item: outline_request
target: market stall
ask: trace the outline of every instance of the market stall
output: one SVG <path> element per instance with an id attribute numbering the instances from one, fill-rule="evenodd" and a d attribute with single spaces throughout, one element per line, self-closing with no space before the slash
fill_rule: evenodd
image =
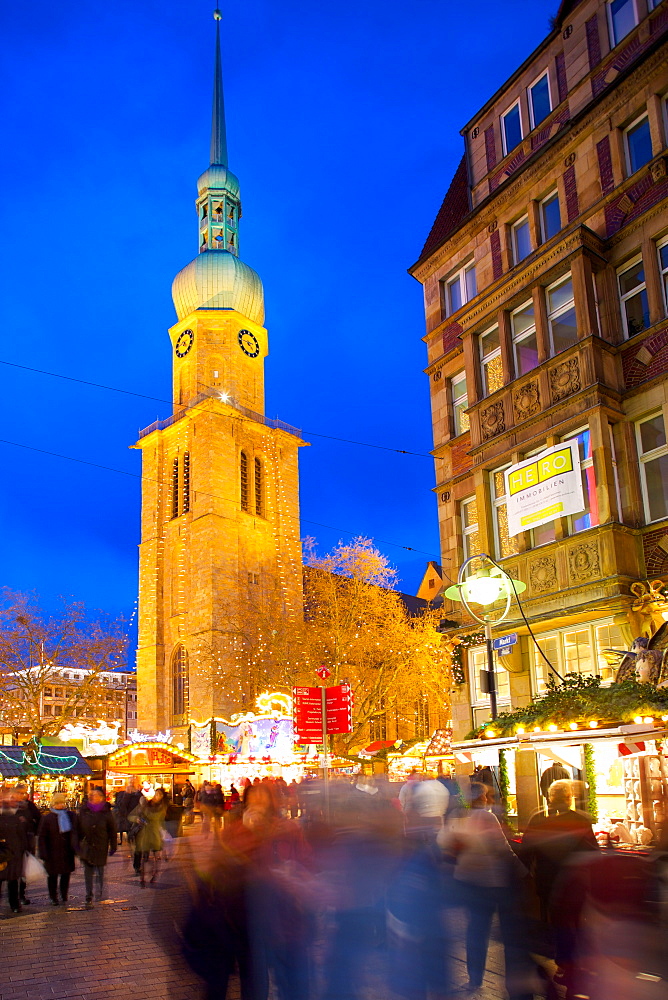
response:
<path id="1" fill-rule="evenodd" d="M 105 773 L 106 794 L 113 799 L 114 793 L 124 787 L 132 777 L 140 783 L 146 781 L 155 787 L 159 786 L 164 788 L 172 794 L 182 786 L 188 778 L 195 783 L 199 783 L 204 763 L 189 751 L 168 743 L 154 741 L 138 742 L 121 747 L 106 758 Z"/>
<path id="2" fill-rule="evenodd" d="M 60 747 L 44 746 L 33 740 L 23 746 L 15 747 L 1 746 L 0 751 L 0 774 L 5 784 L 13 785 L 21 783 L 29 784 L 34 802 L 40 809 L 47 809 L 53 792 L 65 792 L 69 808 L 77 808 L 83 800 L 86 788 L 86 781 L 92 774 L 90 767 L 75 747 L 64 746 Z"/>

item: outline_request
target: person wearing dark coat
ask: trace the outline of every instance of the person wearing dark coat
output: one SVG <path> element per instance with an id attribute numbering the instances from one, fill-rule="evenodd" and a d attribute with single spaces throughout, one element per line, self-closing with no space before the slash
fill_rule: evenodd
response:
<path id="1" fill-rule="evenodd" d="M 0 795 L 0 845 L 3 849 L 0 858 L 0 890 L 3 882 L 7 881 L 10 910 L 14 913 L 19 913 L 21 909 L 19 894 L 23 867 L 24 855 L 28 850 L 28 834 L 25 820 L 18 811 L 20 797 L 15 789 L 5 788 Z M 6 862 L 2 863 L 2 856 L 6 857 Z"/>
<path id="2" fill-rule="evenodd" d="M 75 869 L 75 848 L 74 835 L 76 828 L 76 814 L 66 809 L 66 796 L 62 793 L 54 793 L 51 800 L 49 812 L 42 817 L 38 832 L 39 853 L 47 872 L 47 886 L 52 905 L 59 906 L 58 891 L 59 887 L 62 904 L 67 902 L 71 874 Z"/>
<path id="3" fill-rule="evenodd" d="M 77 819 L 78 854 L 83 864 L 86 893 L 86 909 L 93 908 L 93 880 L 95 875 L 97 882 L 97 902 L 103 898 L 104 884 L 104 868 L 107 862 L 107 856 L 116 853 L 117 837 L 116 825 L 112 811 L 101 790 L 93 789 L 89 794 L 87 802 L 82 806 Z"/>
<path id="4" fill-rule="evenodd" d="M 36 848 L 37 833 L 41 817 L 41 811 L 30 798 L 27 786 L 23 784 L 17 784 L 16 789 L 20 801 L 16 812 L 24 819 L 28 840 L 28 851 L 34 855 Z M 22 905 L 29 905 L 30 901 L 26 896 L 26 879 L 20 878 L 20 901 Z"/>

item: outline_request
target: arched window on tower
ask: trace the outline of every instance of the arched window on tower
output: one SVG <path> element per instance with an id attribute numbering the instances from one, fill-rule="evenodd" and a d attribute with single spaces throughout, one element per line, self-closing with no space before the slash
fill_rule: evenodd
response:
<path id="1" fill-rule="evenodd" d="M 189 706 L 189 674 L 188 655 L 186 650 L 182 645 L 178 645 L 172 654 L 172 714 L 175 722 L 187 715 Z"/>
<path id="2" fill-rule="evenodd" d="M 171 497 L 171 515 L 172 519 L 178 517 L 179 513 L 179 461 L 178 457 L 175 457 L 172 462 L 172 474 Z"/>
<path id="3" fill-rule="evenodd" d="M 182 489 L 183 493 L 182 500 L 182 513 L 186 513 L 190 511 L 190 459 L 189 452 L 185 452 L 183 458 L 183 474 Z"/>
<path id="4" fill-rule="evenodd" d="M 247 454 L 242 451 L 240 457 L 240 498 L 242 510 L 250 513 L 249 476 L 249 466 Z"/>
<path id="5" fill-rule="evenodd" d="M 255 513 L 259 516 L 264 517 L 264 496 L 263 498 L 264 489 L 263 468 L 261 460 L 255 457 L 254 467 Z"/>

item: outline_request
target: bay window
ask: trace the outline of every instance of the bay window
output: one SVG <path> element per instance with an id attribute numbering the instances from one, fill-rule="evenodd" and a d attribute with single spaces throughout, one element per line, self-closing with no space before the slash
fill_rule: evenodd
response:
<path id="1" fill-rule="evenodd" d="M 631 337 L 645 329 L 649 326 L 649 309 L 642 257 L 638 257 L 618 270 L 618 282 L 624 331 L 627 337 Z"/>
<path id="2" fill-rule="evenodd" d="M 461 372 L 453 377 L 450 381 L 451 395 L 454 419 L 454 428 L 456 437 L 469 429 L 470 423 L 467 411 L 468 405 L 466 378 L 465 372 Z"/>
<path id="3" fill-rule="evenodd" d="M 574 345 L 577 341 L 577 329 L 572 279 L 570 275 L 565 279 L 547 288 L 547 303 L 548 323 L 552 354 L 556 354 Z"/>
<path id="4" fill-rule="evenodd" d="M 636 427 L 641 483 L 646 521 L 649 522 L 668 517 L 668 446 L 663 412 L 659 412 L 637 423 Z"/>
<path id="5" fill-rule="evenodd" d="M 494 529 L 495 549 L 496 558 L 501 559 L 517 554 L 519 549 L 517 536 L 510 536 L 508 530 L 507 499 L 505 488 L 504 468 L 492 471 L 490 476 Z"/>
<path id="6" fill-rule="evenodd" d="M 475 496 L 461 502 L 460 511 L 463 544 L 464 560 L 480 552 L 479 530 L 477 506 L 477 500 Z"/>
<path id="7" fill-rule="evenodd" d="M 511 323 L 515 370 L 515 376 L 519 377 L 534 368 L 538 363 L 538 356 L 535 318 L 533 302 L 528 302 L 511 314 Z"/>
<path id="8" fill-rule="evenodd" d="M 486 397 L 503 386 L 503 372 L 498 325 L 479 335 L 479 342 L 483 393 Z"/>

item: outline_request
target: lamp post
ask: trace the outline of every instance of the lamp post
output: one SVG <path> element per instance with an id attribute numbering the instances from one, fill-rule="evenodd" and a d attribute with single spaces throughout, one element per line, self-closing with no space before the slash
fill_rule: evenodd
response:
<path id="1" fill-rule="evenodd" d="M 497 625 L 505 620 L 509 612 L 512 596 L 516 596 L 526 589 L 526 584 L 513 578 L 489 556 L 484 553 L 467 558 L 459 569 L 458 582 L 445 590 L 445 596 L 451 600 L 461 601 L 474 620 L 484 625 L 487 654 L 487 685 L 490 698 L 490 708 L 492 720 L 497 717 L 497 696 L 492 635 L 492 626 Z M 505 600 L 505 606 L 495 619 L 489 611 L 481 616 L 470 607 L 471 603 L 486 607 L 501 600 Z M 473 561 L 480 564 L 478 569 L 471 572 L 470 568 Z"/>

